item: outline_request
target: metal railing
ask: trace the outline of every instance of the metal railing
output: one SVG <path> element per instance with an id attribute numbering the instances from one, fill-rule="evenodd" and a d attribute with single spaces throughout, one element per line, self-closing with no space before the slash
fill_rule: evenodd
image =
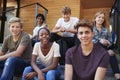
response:
<path id="1" fill-rule="evenodd" d="M 6 3 L 7 5 L 7 0 L 3 0 L 3 9 L 1 13 L 0 14 L 1 25 L 0 28 L 0 43 L 4 42 L 3 41 L 4 35 L 4 30 L 5 22 L 7 18 L 6 17 L 6 12 L 8 12 L 14 10 L 18 10 L 16 12 L 16 16 L 19 17 L 19 13 L 17 12 L 19 12 L 21 8 L 30 7 L 28 6 L 36 5 L 36 12 L 35 17 L 38 13 L 38 10 L 39 6 L 43 8 L 44 9 L 44 13 L 45 19 L 46 21 L 46 17 L 48 13 L 48 9 L 44 7 L 44 6 L 39 3 L 34 3 L 23 6 L 20 7 L 20 3 L 21 2 L 18 0 L 16 1 L 19 1 L 19 2 L 17 2 L 17 6 L 19 7 L 12 9 L 6 10 L 6 5 L 7 7 Z"/>

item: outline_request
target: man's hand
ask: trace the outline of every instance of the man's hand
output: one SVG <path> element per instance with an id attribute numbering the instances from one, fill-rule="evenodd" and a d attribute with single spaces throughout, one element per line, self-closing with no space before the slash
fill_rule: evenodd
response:
<path id="1" fill-rule="evenodd" d="M 66 30 L 66 29 L 61 27 L 59 30 L 61 31 L 59 32 L 65 32 Z"/>

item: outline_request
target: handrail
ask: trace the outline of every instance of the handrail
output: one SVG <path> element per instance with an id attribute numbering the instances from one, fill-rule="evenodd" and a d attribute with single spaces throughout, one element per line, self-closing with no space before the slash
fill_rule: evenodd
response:
<path id="1" fill-rule="evenodd" d="M 31 3 L 33 4 L 29 4 L 21 7 L 20 8 L 22 8 L 34 5 L 35 4 L 39 5 L 40 6 L 48 12 L 48 9 L 46 8 L 42 5 L 38 3 Z M 19 8 L 13 8 L 15 9 L 9 9 L 5 11 L 1 11 L 4 12 L 8 12 Z M 0 14 L 2 14 L 1 12 Z"/>
<path id="2" fill-rule="evenodd" d="M 5 15 L 7 11 L 8 12 L 16 9 L 18 9 L 30 6 L 36 4 L 43 8 L 45 10 L 44 13 L 46 19 L 46 14 L 48 13 L 48 9 L 47 9 L 42 5 L 38 3 L 34 3 L 23 6 L 12 9 L 10 9 L 6 10 L 6 6 L 7 0 L 2 0 L 4 1 L 4 5 L 3 10 L 0 14 L 0 20 L 2 21 L 0 29 L 0 37 L 1 35 L 0 39 L 0 43 L 3 42 L 4 31 L 4 27 L 6 19 Z M 5 9 L 4 10 L 4 8 L 5 8 Z"/>
<path id="3" fill-rule="evenodd" d="M 47 10 L 45 7 L 38 3 L 35 4 L 37 4 L 43 8 L 48 12 L 48 8 Z"/>

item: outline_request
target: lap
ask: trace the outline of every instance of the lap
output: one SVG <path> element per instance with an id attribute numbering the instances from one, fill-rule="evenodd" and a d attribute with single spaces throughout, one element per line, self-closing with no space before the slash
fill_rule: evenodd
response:
<path id="1" fill-rule="evenodd" d="M 28 72 L 33 72 L 35 70 L 31 67 L 33 66 L 29 66 L 25 68 L 25 72 L 30 73 Z M 54 71 L 54 69 L 52 70 L 47 71 L 50 72 L 61 73 L 61 69 L 59 65 Z M 38 65 L 39 69 L 41 69 L 45 68 L 45 67 Z"/>

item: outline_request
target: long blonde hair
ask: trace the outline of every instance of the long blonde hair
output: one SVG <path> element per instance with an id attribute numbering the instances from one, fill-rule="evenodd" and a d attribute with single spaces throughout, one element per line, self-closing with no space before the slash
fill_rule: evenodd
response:
<path id="1" fill-rule="evenodd" d="M 96 17 L 100 15 L 100 14 L 104 14 L 105 16 L 105 13 L 103 11 L 99 11 L 98 13 L 97 11 L 93 18 L 93 22 L 95 26 L 96 24 L 96 20 L 95 22 Z M 104 17 L 104 21 L 102 25 L 104 27 L 106 27 L 106 19 Z"/>

